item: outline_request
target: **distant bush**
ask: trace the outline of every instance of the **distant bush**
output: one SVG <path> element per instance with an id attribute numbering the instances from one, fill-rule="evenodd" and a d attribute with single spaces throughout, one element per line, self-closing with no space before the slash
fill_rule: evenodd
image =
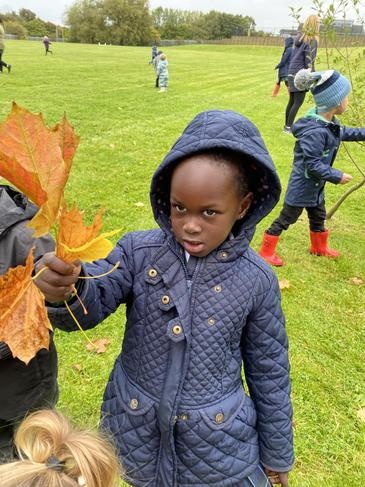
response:
<path id="1" fill-rule="evenodd" d="M 24 26 L 19 23 L 16 21 L 7 21 L 5 25 L 5 32 L 8 34 L 17 35 L 19 40 L 20 39 L 26 39 L 28 34 L 28 33 Z"/>

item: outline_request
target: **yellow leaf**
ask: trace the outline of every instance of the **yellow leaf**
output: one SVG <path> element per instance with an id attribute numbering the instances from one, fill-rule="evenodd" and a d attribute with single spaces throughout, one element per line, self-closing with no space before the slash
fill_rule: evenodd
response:
<path id="1" fill-rule="evenodd" d="M 98 235 L 102 225 L 102 209 L 98 212 L 91 226 L 87 227 L 83 221 L 83 215 L 74 204 L 69 212 L 65 204 L 63 208 L 60 217 L 60 223 L 56 238 L 57 245 L 56 250 L 56 255 L 65 262 L 72 262 L 76 260 L 81 260 L 85 262 L 91 262 L 100 258 L 105 258 L 114 246 L 107 238 L 119 232 L 119 229 Z"/>

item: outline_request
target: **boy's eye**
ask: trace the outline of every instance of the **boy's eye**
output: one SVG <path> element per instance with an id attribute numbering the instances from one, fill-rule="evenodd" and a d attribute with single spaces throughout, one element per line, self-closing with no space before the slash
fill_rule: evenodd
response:
<path id="1" fill-rule="evenodd" d="M 203 210 L 205 211 L 203 212 L 205 216 L 212 216 L 216 215 L 216 211 L 215 211 L 211 209 L 205 209 L 207 210 Z"/>
<path id="2" fill-rule="evenodd" d="M 185 212 L 186 210 L 186 208 L 181 205 L 177 204 L 174 204 L 173 206 L 177 212 L 177 213 L 181 213 L 180 214 Z"/>

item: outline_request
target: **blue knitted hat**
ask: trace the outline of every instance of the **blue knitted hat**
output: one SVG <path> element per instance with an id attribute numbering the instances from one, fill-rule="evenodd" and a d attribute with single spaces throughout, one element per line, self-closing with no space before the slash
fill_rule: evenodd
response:
<path id="1" fill-rule="evenodd" d="M 349 80 L 344 76 L 335 70 L 329 70 L 321 72 L 311 72 L 307 69 L 303 69 L 297 73 L 294 79 L 295 86 L 300 90 L 306 90 L 310 89 L 314 98 L 318 112 L 326 112 L 340 104 L 345 97 L 351 92 L 351 86 Z"/>

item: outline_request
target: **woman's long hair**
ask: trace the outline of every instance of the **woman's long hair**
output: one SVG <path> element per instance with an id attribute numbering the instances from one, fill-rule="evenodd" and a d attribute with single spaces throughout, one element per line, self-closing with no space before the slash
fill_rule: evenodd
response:
<path id="1" fill-rule="evenodd" d="M 318 16 L 319 15 L 312 14 L 305 20 L 303 26 L 302 30 L 303 34 L 302 39 L 305 42 L 309 42 L 314 39 L 318 42 L 319 42 L 320 20 Z"/>
<path id="2" fill-rule="evenodd" d="M 75 429 L 64 416 L 53 410 L 43 410 L 31 414 L 20 424 L 15 437 L 15 444 L 19 454 L 20 460 L 6 464 L 0 466 L 0 487 L 117 487 L 120 475 L 120 469 L 115 452 L 110 443 L 99 434 Z"/>

